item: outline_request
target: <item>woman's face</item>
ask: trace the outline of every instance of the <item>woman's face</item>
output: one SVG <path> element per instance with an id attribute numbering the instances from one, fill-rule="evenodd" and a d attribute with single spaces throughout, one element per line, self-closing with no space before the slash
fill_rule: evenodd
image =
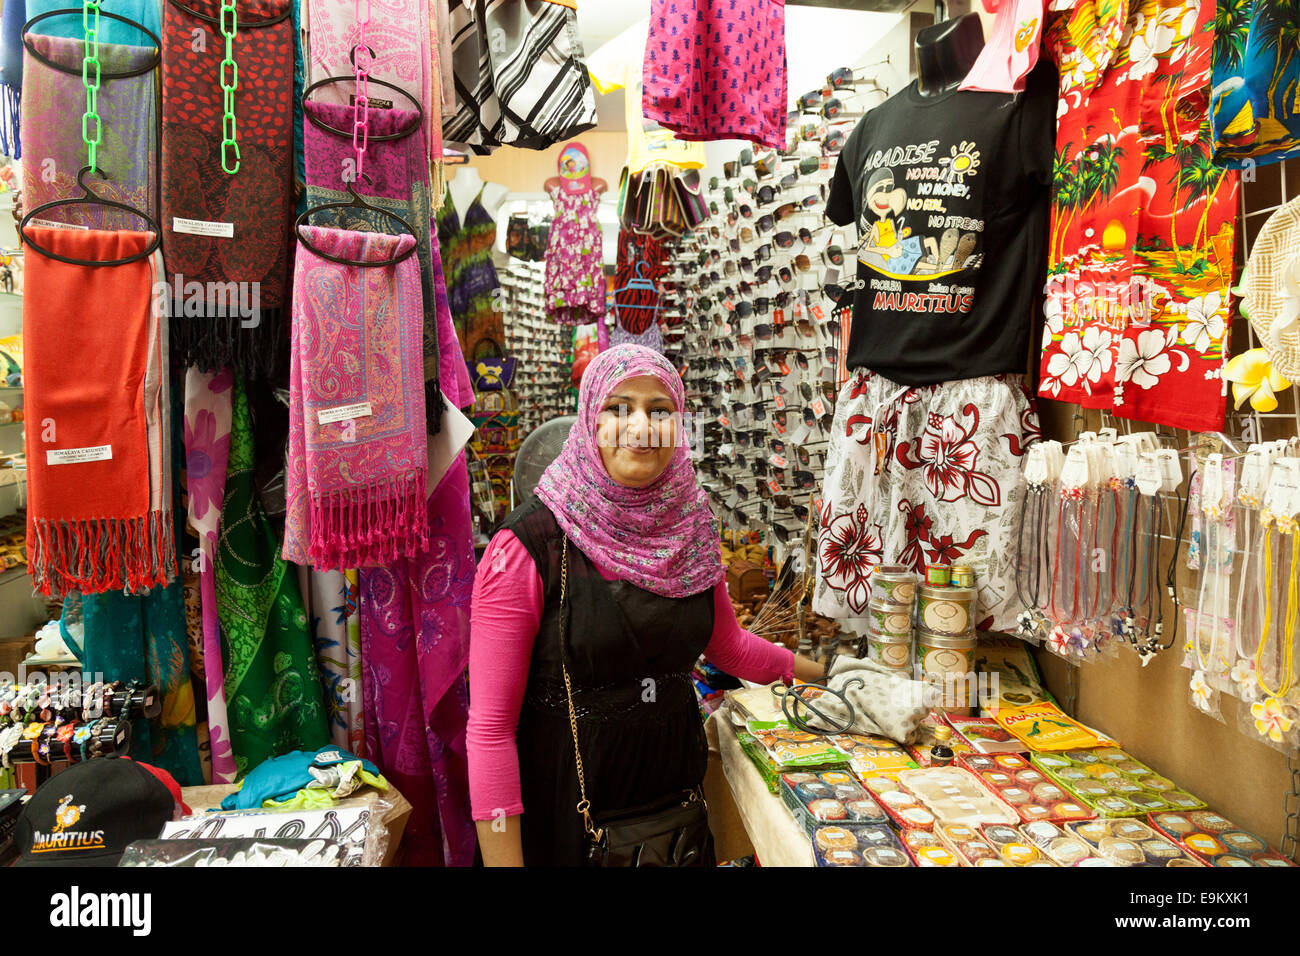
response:
<path id="1" fill-rule="evenodd" d="M 678 417 L 674 399 L 662 383 L 653 376 L 638 376 L 619 383 L 606 398 L 599 411 L 597 421 L 597 442 L 605 469 L 612 479 L 625 486 L 637 488 L 649 485 L 667 468 L 675 452 L 678 432 Z"/>

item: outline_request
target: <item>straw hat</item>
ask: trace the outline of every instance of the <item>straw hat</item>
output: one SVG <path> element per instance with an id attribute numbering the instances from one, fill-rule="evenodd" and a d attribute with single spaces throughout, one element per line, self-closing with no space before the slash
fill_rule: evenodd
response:
<path id="1" fill-rule="evenodd" d="M 1268 355 L 1274 370 L 1294 384 L 1300 385 L 1300 197 L 1279 208 L 1268 220 L 1254 243 L 1245 277 L 1243 311 Z"/>

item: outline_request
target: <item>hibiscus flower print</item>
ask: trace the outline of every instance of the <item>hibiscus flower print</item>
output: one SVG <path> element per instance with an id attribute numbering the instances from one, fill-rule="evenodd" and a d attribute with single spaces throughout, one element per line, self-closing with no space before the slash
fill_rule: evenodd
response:
<path id="1" fill-rule="evenodd" d="M 1226 330 L 1226 311 L 1223 307 L 1222 296 L 1219 291 L 1214 291 L 1204 296 L 1191 300 L 1187 305 L 1187 315 L 1188 321 L 1181 334 L 1182 341 L 1196 351 L 1203 354 L 1216 344 L 1220 344 Z"/>
<path id="2" fill-rule="evenodd" d="M 1167 345 L 1164 331 L 1159 328 L 1139 332 L 1136 338 L 1124 338 L 1120 343 L 1116 369 L 1116 379 L 1121 382 L 1130 382 L 1144 389 L 1150 389 L 1158 383 L 1159 377 L 1168 373 L 1171 368 L 1171 361 L 1165 350 Z"/>
<path id="3" fill-rule="evenodd" d="M 1145 29 L 1135 30 L 1129 49 L 1130 69 L 1128 75 L 1129 80 L 1139 80 L 1155 72 L 1159 65 L 1158 61 L 1161 56 L 1169 53 L 1177 37 L 1176 30 L 1154 18 L 1145 24 Z"/>
<path id="4" fill-rule="evenodd" d="M 906 468 L 923 468 L 925 482 L 930 493 L 937 501 L 950 502 L 969 497 L 977 503 L 994 507 L 1001 503 L 1000 487 L 989 475 L 974 471 L 981 451 L 972 439 L 979 426 L 979 410 L 969 404 L 962 412 L 970 424 L 960 425 L 956 417 L 930 413 L 916 453 L 917 458 L 911 458 L 913 443 L 905 443 L 898 448 L 897 457 Z"/>
<path id="5" fill-rule="evenodd" d="M 858 616 L 864 614 L 870 599 L 869 579 L 873 568 L 883 562 L 883 536 L 880 524 L 869 524 L 866 507 L 860 504 L 854 514 L 843 514 L 830 521 L 820 536 L 820 568 L 822 576 L 831 589 L 844 593 L 849 606 Z"/>
<path id="6" fill-rule="evenodd" d="M 1082 334 L 1072 331 L 1066 334 L 1060 344 L 1060 351 L 1052 355 L 1046 372 L 1059 380 L 1060 384 L 1070 388 L 1082 382 L 1087 393 L 1091 394 L 1091 383 L 1099 382 L 1103 374 L 1109 373 L 1112 365 L 1111 332 L 1089 325 Z"/>
<path id="7" fill-rule="evenodd" d="M 228 459 L 230 437 L 229 433 L 218 438 L 216 417 L 210 410 L 200 409 L 194 417 L 185 421 L 183 438 L 186 456 L 187 485 L 193 517 L 198 520 L 204 517 L 210 507 L 220 507 L 223 489 L 213 473 L 215 463 Z"/>

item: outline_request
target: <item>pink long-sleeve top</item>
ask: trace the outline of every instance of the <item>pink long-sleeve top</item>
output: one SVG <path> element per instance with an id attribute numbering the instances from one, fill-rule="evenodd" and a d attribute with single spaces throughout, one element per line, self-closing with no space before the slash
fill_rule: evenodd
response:
<path id="1" fill-rule="evenodd" d="M 492 538 L 479 565 L 473 590 L 469 663 L 470 705 L 467 733 L 470 793 L 473 819 L 486 820 L 523 813 L 516 734 L 535 639 L 545 607 L 542 580 L 528 551 L 510 531 L 501 531 Z M 793 653 L 740 628 L 723 580 L 714 587 L 714 627 L 704 655 L 716 666 L 732 675 L 762 683 L 793 677 Z M 615 580 L 616 575 L 596 565 L 605 580 Z"/>

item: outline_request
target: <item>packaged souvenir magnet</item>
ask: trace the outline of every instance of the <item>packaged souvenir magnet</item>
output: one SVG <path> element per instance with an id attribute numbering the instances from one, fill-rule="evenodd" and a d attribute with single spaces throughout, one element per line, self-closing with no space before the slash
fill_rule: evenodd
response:
<path id="1" fill-rule="evenodd" d="M 901 828 L 933 829 L 936 821 L 933 814 L 907 789 L 894 778 L 882 776 L 866 777 L 863 781 L 876 803 L 883 808 L 894 824 Z"/>
<path id="2" fill-rule="evenodd" d="M 1204 808 L 1203 801 L 1177 788 L 1173 782 L 1157 774 L 1116 746 L 1089 750 L 1072 750 L 1050 754 L 1033 754 L 1031 758 L 1034 768 L 1046 774 L 1050 781 L 1069 792 L 1071 796 L 1105 818 L 1144 816 L 1151 812 Z"/>
<path id="3" fill-rule="evenodd" d="M 938 587 L 926 584 L 918 587 L 917 624 L 935 634 L 953 636 L 973 636 L 977 593 L 974 588 Z"/>
<path id="4" fill-rule="evenodd" d="M 897 565 L 882 565 L 875 568 L 870 577 L 870 602 L 913 608 L 916 596 L 917 576 L 905 566 Z"/>
<path id="5" fill-rule="evenodd" d="M 868 659 L 890 668 L 910 673 L 913 665 L 913 640 L 910 632 L 904 637 L 879 633 L 869 626 L 867 635 L 868 651 Z"/>
<path id="6" fill-rule="evenodd" d="M 907 771 L 900 774 L 900 782 L 916 795 L 937 819 L 944 823 L 961 823 L 972 827 L 987 823 L 1015 824 L 1019 822 L 1019 816 L 1012 808 L 998 799 L 968 771 L 959 767 L 949 766 Z"/>
<path id="7" fill-rule="evenodd" d="M 1239 827 L 1212 811 L 1194 811 L 1189 813 L 1165 811 L 1151 814 L 1148 818 L 1150 825 L 1202 862 L 1212 865 L 1222 865 L 1219 857 L 1233 857 L 1247 861 L 1253 866 L 1296 865 L 1291 861 L 1274 852 L 1263 839 Z"/>
<path id="8" fill-rule="evenodd" d="M 913 627 L 912 610 L 911 606 L 901 606 L 872 601 L 868 605 L 868 629 L 886 639 L 911 639 Z"/>
<path id="9" fill-rule="evenodd" d="M 1099 819 L 1091 821 L 1066 824 L 1067 832 L 1088 844 L 1094 854 L 1116 866 L 1133 867 L 1151 867 L 1201 865 L 1193 856 L 1141 820 L 1133 819 Z"/>
<path id="10" fill-rule="evenodd" d="M 900 845 L 892 829 L 887 826 L 837 825 L 817 825 L 811 832 L 816 864 L 822 866 L 911 867 L 912 861 Z"/>
<path id="11" fill-rule="evenodd" d="M 837 747 L 848 755 L 850 767 L 860 780 L 873 776 L 890 777 L 903 770 L 917 768 L 918 764 L 903 746 L 888 738 L 865 734 L 850 733 L 836 735 L 828 739 Z"/>
<path id="12" fill-rule="evenodd" d="M 956 867 L 968 865 L 965 860 L 943 842 L 937 834 L 931 831 L 916 829 L 901 831 L 900 837 L 905 849 L 917 867 Z"/>

